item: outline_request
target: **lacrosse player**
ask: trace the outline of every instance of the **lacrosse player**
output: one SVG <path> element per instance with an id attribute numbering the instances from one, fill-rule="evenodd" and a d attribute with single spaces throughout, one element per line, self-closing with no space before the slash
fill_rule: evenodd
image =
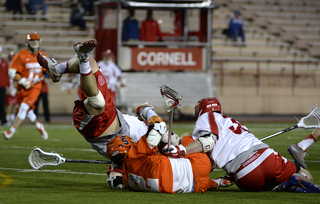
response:
<path id="1" fill-rule="evenodd" d="M 80 100 L 76 100 L 75 102 L 73 114 L 73 122 L 74 126 L 85 139 L 85 140 L 91 144 L 92 148 L 105 157 L 109 158 L 107 151 L 107 144 L 110 140 L 118 135 L 127 135 L 135 141 L 138 141 L 142 135 L 146 134 L 148 127 L 146 123 L 133 116 L 122 114 L 115 106 L 108 90 L 108 85 L 102 73 L 93 57 L 89 55 L 97 45 L 97 41 L 94 39 L 82 43 L 80 42 L 74 45 L 74 49 L 77 55 L 66 62 L 58 63 L 53 59 L 51 59 L 42 54 L 38 54 L 37 58 L 39 63 L 48 70 L 49 73 L 53 82 L 58 82 L 64 73 L 80 73 L 82 95 Z M 147 120 L 154 116 L 157 116 L 153 108 L 149 108 L 146 120 Z"/>
<path id="2" fill-rule="evenodd" d="M 315 129 L 314 131 L 303 140 L 300 142 L 296 144 L 291 145 L 288 149 L 288 151 L 292 156 L 294 159 L 296 164 L 306 169 L 307 167 L 307 166 L 304 161 L 304 156 L 305 158 L 307 148 L 320 139 L 320 129 Z"/>
<path id="3" fill-rule="evenodd" d="M 34 124 L 44 140 L 48 140 L 48 135 L 45 129 L 43 124 L 38 121 L 36 116 L 33 110 L 35 108 L 34 104 L 37 100 L 43 83 L 35 83 L 43 76 L 43 72 L 47 71 L 38 64 L 36 57 L 38 53 L 40 53 L 45 56 L 46 54 L 40 50 L 41 39 L 38 33 L 34 32 L 27 35 L 26 38 L 26 44 L 27 48 L 16 54 L 12 60 L 9 67 L 8 72 L 9 77 L 15 81 L 18 85 L 18 99 L 20 103 L 19 109 L 12 126 L 8 131 L 1 132 L 6 140 L 9 140 L 26 117 Z"/>
<path id="4" fill-rule="evenodd" d="M 186 146 L 179 145 L 172 151 L 165 154 L 172 157 L 180 157 L 185 154 L 186 155 L 197 152 L 205 152 L 210 154 L 210 159 L 220 168 L 222 168 L 229 174 L 240 189 L 246 191 L 268 191 L 272 190 L 279 191 L 312 192 L 320 192 L 320 189 L 312 183 L 312 175 L 305 169 L 301 168 L 280 155 L 266 144 L 261 141 L 257 138 L 241 123 L 230 117 L 223 115 L 222 106 L 216 98 L 212 97 L 199 100 L 195 107 L 195 115 L 196 123 L 193 131 L 192 136 L 195 141 Z"/>
<path id="5" fill-rule="evenodd" d="M 222 186 L 231 186 L 233 183 L 221 178 L 214 180 L 209 180 L 209 174 L 211 170 L 211 163 L 208 156 L 204 153 L 196 153 L 187 155 L 183 158 L 176 159 L 167 157 L 159 153 L 158 148 L 159 143 L 164 141 L 165 133 L 167 133 L 165 124 L 159 116 L 148 119 L 149 128 L 147 134 L 141 137 L 137 143 L 134 143 L 131 138 L 124 135 L 120 135 L 112 139 L 107 146 L 109 156 L 116 165 L 123 168 L 123 172 L 118 172 L 114 174 L 113 185 L 108 185 L 118 188 L 124 188 L 122 182 L 129 190 L 136 191 L 141 191 L 167 193 L 200 193 L 204 192 L 208 189 L 216 189 Z M 192 136 L 184 136 L 180 142 L 184 145 L 193 142 Z M 147 105 L 140 108 L 144 111 L 151 107 Z M 144 117 L 145 113 L 139 113 L 139 107 L 137 110 L 140 116 Z"/>

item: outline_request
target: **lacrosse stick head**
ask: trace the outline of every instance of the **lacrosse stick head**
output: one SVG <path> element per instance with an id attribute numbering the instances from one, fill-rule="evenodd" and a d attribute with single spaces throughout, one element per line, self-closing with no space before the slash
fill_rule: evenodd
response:
<path id="1" fill-rule="evenodd" d="M 160 88 L 160 92 L 163 98 L 163 107 L 169 112 L 174 108 L 179 108 L 181 105 L 181 101 L 183 97 L 180 93 L 165 85 L 161 85 Z"/>
<path id="2" fill-rule="evenodd" d="M 195 119 L 197 120 L 198 117 L 207 112 L 218 112 L 222 113 L 222 107 L 220 103 L 217 98 L 213 97 L 209 97 L 209 98 L 202 99 L 198 101 L 194 109 L 195 109 L 194 112 Z"/>
<path id="3" fill-rule="evenodd" d="M 49 165 L 57 166 L 58 165 L 65 162 L 66 159 L 61 156 L 57 153 L 52 152 L 50 153 L 44 151 L 37 147 L 38 148 L 36 148 L 30 152 L 28 159 L 31 166 L 35 169 L 42 169 L 42 167 Z"/>
<path id="4" fill-rule="evenodd" d="M 317 108 L 317 104 L 313 109 L 312 108 L 310 114 L 300 119 L 300 120 L 297 125 L 299 128 L 310 129 L 320 128 L 320 108 Z"/>

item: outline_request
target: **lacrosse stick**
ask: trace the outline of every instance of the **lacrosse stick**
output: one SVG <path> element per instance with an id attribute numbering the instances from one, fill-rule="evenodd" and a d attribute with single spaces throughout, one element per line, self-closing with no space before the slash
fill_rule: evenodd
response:
<path id="1" fill-rule="evenodd" d="M 53 152 L 46 152 L 37 147 L 38 148 L 36 148 L 30 152 L 28 159 L 31 166 L 35 169 L 42 169 L 42 167 L 49 165 L 56 166 L 66 162 L 83 163 L 87 163 L 106 164 L 112 164 L 112 161 L 91 160 L 81 160 L 71 159 L 67 159 L 63 157 L 57 153 Z"/>
<path id="2" fill-rule="evenodd" d="M 284 133 L 292 130 L 297 128 L 310 129 L 315 129 L 320 128 L 320 108 L 316 108 L 318 107 L 316 105 L 312 110 L 311 108 L 311 113 L 308 115 L 300 119 L 300 121 L 295 125 L 280 131 L 273 134 L 265 137 L 259 140 L 263 141 L 271 138 Z"/>
<path id="3" fill-rule="evenodd" d="M 33 83 L 34 85 L 40 82 L 51 75 L 48 74 L 44 76 L 43 76 L 37 80 L 36 79 Z"/>
<path id="4" fill-rule="evenodd" d="M 170 112 L 169 115 L 169 123 L 168 142 L 168 150 L 170 151 L 171 140 L 171 136 L 173 119 L 173 109 L 175 108 L 179 108 L 181 105 L 182 95 L 176 91 L 165 85 L 161 85 L 163 86 L 160 86 L 160 92 L 163 98 L 163 107 L 167 110 L 165 111 Z"/>

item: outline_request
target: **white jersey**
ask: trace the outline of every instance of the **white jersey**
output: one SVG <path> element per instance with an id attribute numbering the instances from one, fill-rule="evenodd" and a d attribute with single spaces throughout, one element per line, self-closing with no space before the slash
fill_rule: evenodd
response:
<path id="1" fill-rule="evenodd" d="M 203 113 L 198 119 L 197 119 L 194 130 L 192 135 L 194 139 L 198 139 L 197 135 L 198 131 L 202 130 L 211 132 L 217 136 L 217 141 L 211 153 L 211 158 L 217 165 L 220 168 L 224 167 L 228 162 L 234 159 L 239 155 L 244 152 L 248 150 L 252 147 L 259 144 L 264 144 L 250 132 L 248 130 L 246 126 L 236 120 L 221 114 L 215 112 Z"/>
<path id="2" fill-rule="evenodd" d="M 116 91 L 116 87 L 118 79 L 118 78 L 122 76 L 122 73 L 120 69 L 111 61 L 106 62 L 103 60 L 98 62 L 98 65 L 106 80 L 108 85 L 108 88 L 112 91 Z"/>

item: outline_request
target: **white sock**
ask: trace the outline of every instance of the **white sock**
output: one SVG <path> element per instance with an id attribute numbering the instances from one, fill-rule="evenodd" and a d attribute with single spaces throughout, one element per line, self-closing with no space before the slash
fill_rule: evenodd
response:
<path id="1" fill-rule="evenodd" d="M 316 141 L 313 135 L 311 134 L 303 140 L 296 145 L 299 147 L 304 151 L 310 146 L 314 143 L 316 142 Z"/>
<path id="2" fill-rule="evenodd" d="M 65 71 L 67 67 L 68 61 L 67 62 L 63 62 L 56 65 L 55 67 L 59 73 L 63 74 Z"/>
<path id="3" fill-rule="evenodd" d="M 87 62 L 80 63 L 80 73 L 83 75 L 89 75 L 92 71 L 92 69 L 91 69 L 89 61 Z"/>
<path id="4" fill-rule="evenodd" d="M 14 134 L 17 128 L 14 126 L 12 126 L 9 131 L 13 132 L 11 133 Z"/>

